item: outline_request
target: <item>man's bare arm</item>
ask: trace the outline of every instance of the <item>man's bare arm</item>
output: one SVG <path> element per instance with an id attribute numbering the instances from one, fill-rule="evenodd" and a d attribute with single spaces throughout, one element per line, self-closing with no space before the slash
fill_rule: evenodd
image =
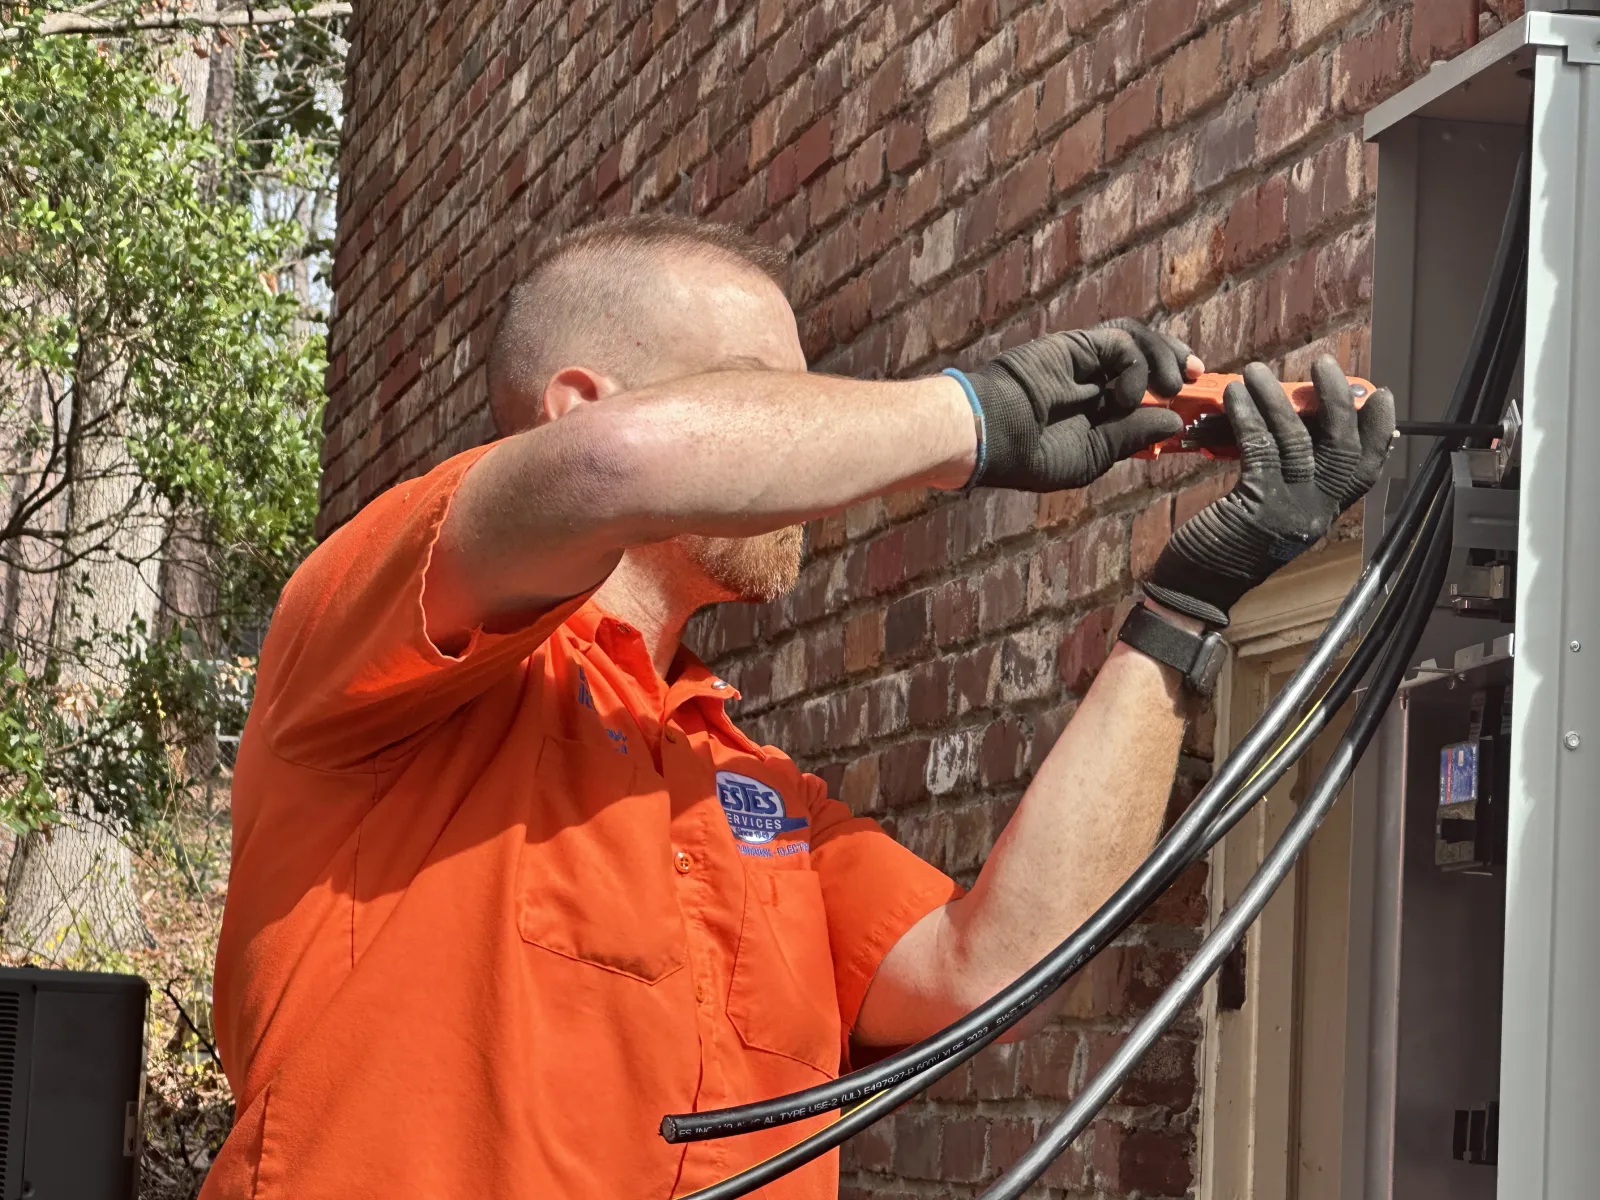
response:
<path id="1" fill-rule="evenodd" d="M 493 628 L 585 590 L 606 578 L 625 548 L 685 534 L 740 536 L 766 532 L 844 508 L 857 500 L 908 486 L 962 487 L 973 470 L 977 436 L 971 408 L 958 382 L 941 376 L 905 382 L 865 382 L 801 372 L 727 371 L 697 376 L 580 406 L 559 420 L 508 438 L 485 455 L 463 479 L 435 546 L 427 583 L 428 633 L 440 646 L 480 624 Z"/>
<path id="2" fill-rule="evenodd" d="M 880 964 L 859 1014 L 855 1036 L 867 1045 L 906 1045 L 917 1041 L 987 1000 L 1062 941 L 1115 891 L 1149 851 L 1158 834 L 1173 780 L 1184 727 L 1177 673 L 1123 644 L 1117 645 L 1040 769 L 987 860 L 971 892 L 928 915 L 904 935 Z M 1046 1019 L 1053 1006 L 1047 1003 L 1010 1034 L 1023 1036 Z M 1200 624 L 1168 611 L 1168 619 L 1196 630 Z"/>

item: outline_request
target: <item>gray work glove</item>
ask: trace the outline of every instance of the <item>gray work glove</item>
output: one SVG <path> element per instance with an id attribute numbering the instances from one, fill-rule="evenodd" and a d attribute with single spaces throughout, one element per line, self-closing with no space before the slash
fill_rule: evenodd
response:
<path id="1" fill-rule="evenodd" d="M 947 371 L 965 384 L 981 412 L 984 435 L 979 464 L 967 486 L 998 487 L 1040 492 L 1084 487 L 1121 460 L 1182 431 L 1183 420 L 1169 408 L 1140 406 L 1146 391 L 1173 397 L 1180 390 L 1191 351 L 1182 343 L 1132 320 L 1119 320 L 1088 330 L 1048 334 L 1012 349 L 970 372 Z"/>
<path id="2" fill-rule="evenodd" d="M 1394 399 L 1386 389 L 1374 392 L 1358 412 L 1347 380 L 1335 359 L 1325 355 L 1311 369 L 1320 407 L 1301 416 L 1270 369 L 1256 362 L 1245 368 L 1243 384 L 1233 382 L 1224 392 L 1224 406 L 1240 450 L 1241 476 L 1232 490 L 1200 511 L 1177 530 L 1155 564 L 1144 590 L 1157 602 L 1218 627 L 1228 625 L 1228 611 L 1243 595 L 1325 535 L 1334 520 L 1373 487 L 1383 466 L 1395 428 Z"/>

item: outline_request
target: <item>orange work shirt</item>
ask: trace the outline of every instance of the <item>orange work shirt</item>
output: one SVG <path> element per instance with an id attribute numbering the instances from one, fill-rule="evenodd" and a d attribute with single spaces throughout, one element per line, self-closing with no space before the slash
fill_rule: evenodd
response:
<path id="1" fill-rule="evenodd" d="M 514 633 L 474 633 L 458 657 L 441 653 L 424 633 L 423 582 L 430 551 L 455 489 L 480 449 L 387 492 L 314 552 L 286 587 L 262 652 L 256 694 L 234 773 L 232 871 L 214 983 L 218 1045 L 237 1099 L 238 1120 L 205 1185 L 204 1199 L 651 1200 L 691 1192 L 771 1155 L 826 1119 L 734 1139 L 670 1147 L 657 1134 L 662 1114 L 742 1103 L 798 1089 L 834 1077 L 869 982 L 887 951 L 917 920 L 958 893 L 949 879 L 844 807 L 782 753 L 744 737 L 723 710 L 734 691 L 685 651 L 663 682 L 636 631 L 579 597 Z M 768 1188 L 762 1196 L 812 1200 L 837 1195 L 837 1160 L 829 1155 Z"/>

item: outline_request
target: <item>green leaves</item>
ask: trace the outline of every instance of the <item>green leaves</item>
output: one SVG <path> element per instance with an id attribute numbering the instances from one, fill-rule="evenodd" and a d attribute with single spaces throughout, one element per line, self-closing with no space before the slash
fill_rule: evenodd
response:
<path id="1" fill-rule="evenodd" d="M 72 377 L 81 347 L 92 341 L 126 379 L 116 424 L 147 485 L 170 505 L 201 511 L 220 542 L 276 555 L 305 545 L 315 488 L 324 361 L 320 331 L 305 328 L 298 300 L 265 286 L 305 241 L 297 223 L 260 220 L 248 202 L 216 198 L 216 178 L 231 162 L 206 131 L 187 125 L 182 95 L 158 82 L 149 52 L 133 47 L 111 51 L 80 38 L 21 38 L 10 46 L 0 116 L 0 292 L 42 298 L 33 304 L 0 305 L 0 359 L 22 372 Z M 0 403 L 11 409 L 19 400 L 8 389 Z"/>
<path id="2" fill-rule="evenodd" d="M 321 204 L 330 193 L 338 91 L 328 91 L 329 33 L 296 27 L 273 33 L 274 58 L 258 62 L 243 45 L 237 142 L 188 124 L 189 99 L 174 85 L 158 41 L 36 36 L 36 20 L 5 14 L 16 35 L 0 42 L 0 501 L 0 556 L 14 562 L 24 541 L 66 560 L 95 537 L 109 555 L 115 529 L 73 527 L 73 472 L 133 473 L 123 515 L 152 513 L 205 542 L 221 610 L 203 615 L 215 631 L 258 633 L 286 577 L 312 545 L 317 497 L 325 359 L 322 322 L 307 299 L 279 286 L 317 237 L 282 197 L 309 180 Z M 186 649 L 177 633 L 152 640 L 137 629 L 95 631 L 95 646 L 45 647 L 25 659 L 55 665 L 29 675 L 14 652 L 0 657 L 0 822 L 19 830 L 49 821 L 61 796 L 84 796 L 135 825 L 195 778 L 180 749 L 241 727 L 250 671 Z M 68 693 L 56 686 L 62 660 L 120 664 L 103 685 Z M 113 455 L 90 450 L 95 440 L 115 444 Z"/>

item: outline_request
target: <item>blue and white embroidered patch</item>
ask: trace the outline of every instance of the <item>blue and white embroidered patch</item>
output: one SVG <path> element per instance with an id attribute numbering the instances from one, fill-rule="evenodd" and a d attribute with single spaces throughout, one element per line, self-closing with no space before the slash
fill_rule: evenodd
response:
<path id="1" fill-rule="evenodd" d="M 777 791 L 761 781 L 729 771 L 719 771 L 716 775 L 718 797 L 732 831 L 739 840 L 748 845 L 765 845 L 781 834 L 805 828 L 808 823 L 806 817 L 787 817 L 783 798 Z"/>

